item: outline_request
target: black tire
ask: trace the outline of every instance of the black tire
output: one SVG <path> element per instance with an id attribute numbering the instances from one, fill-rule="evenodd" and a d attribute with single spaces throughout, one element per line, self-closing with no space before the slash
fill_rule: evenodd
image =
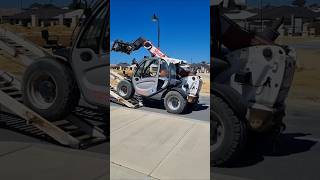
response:
<path id="1" fill-rule="evenodd" d="M 247 125 L 245 121 L 238 118 L 228 104 L 221 98 L 212 94 L 213 106 L 210 114 L 211 124 L 211 164 L 214 166 L 227 166 L 239 158 L 239 156 L 244 148 L 246 144 L 247 140 Z"/>
<path id="2" fill-rule="evenodd" d="M 80 97 L 80 93 L 75 80 L 72 73 L 71 69 L 65 64 L 54 59 L 43 59 L 37 61 L 29 66 L 26 71 L 23 78 L 22 88 L 23 96 L 23 100 L 24 104 L 45 118 L 53 121 L 62 119 L 69 115 L 74 109 L 78 105 Z"/>
<path id="3" fill-rule="evenodd" d="M 127 80 L 122 80 L 118 83 L 117 87 L 117 91 L 118 95 L 127 100 L 132 98 L 134 94 L 134 89 L 132 85 L 132 83 Z"/>
<path id="4" fill-rule="evenodd" d="M 187 101 L 179 92 L 175 91 L 171 91 L 167 93 L 164 99 L 164 105 L 167 111 L 167 112 L 175 114 L 180 114 L 184 112 L 187 106 Z"/>

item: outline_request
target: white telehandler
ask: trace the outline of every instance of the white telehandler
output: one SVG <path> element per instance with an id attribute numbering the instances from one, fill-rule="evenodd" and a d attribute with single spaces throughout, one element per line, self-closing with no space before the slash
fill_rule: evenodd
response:
<path id="1" fill-rule="evenodd" d="M 143 47 L 149 51 L 152 56 L 144 58 L 140 63 L 134 62 L 137 66 L 132 77 L 121 80 L 118 84 L 117 89 L 118 94 L 125 99 L 129 99 L 136 95 L 140 96 L 144 101 L 151 100 L 164 101 L 164 106 L 169 113 L 180 114 L 193 107 L 198 101 L 202 83 L 201 77 L 196 75 L 190 68 L 186 61 L 169 57 L 162 52 L 151 43 L 143 38 L 139 38 L 132 43 L 129 43 L 118 40 L 115 41 L 112 47 L 112 51 L 120 52 L 128 54 Z"/>

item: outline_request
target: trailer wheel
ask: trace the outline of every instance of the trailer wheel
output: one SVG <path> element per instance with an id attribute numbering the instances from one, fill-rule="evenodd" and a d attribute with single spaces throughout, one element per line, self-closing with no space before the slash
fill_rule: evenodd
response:
<path id="1" fill-rule="evenodd" d="M 167 93 L 164 99 L 164 105 L 167 111 L 167 112 L 175 114 L 179 114 L 185 111 L 187 105 L 187 101 L 179 92 L 175 91 L 171 91 Z"/>
<path id="2" fill-rule="evenodd" d="M 224 100 L 217 96 L 213 95 L 213 106 L 210 114 L 211 118 L 211 124 L 210 122 L 211 130 L 211 143 L 210 148 L 212 158 L 211 163 L 215 166 L 222 166 L 227 165 L 231 163 L 238 158 L 246 143 L 247 135 L 247 126 L 245 122 L 237 117 L 233 111 L 229 106 Z"/>
<path id="3" fill-rule="evenodd" d="M 134 94 L 134 90 L 132 84 L 127 80 L 122 80 L 118 83 L 117 87 L 117 91 L 119 95 L 120 96 L 125 99 L 127 100 L 132 98 Z"/>
<path id="4" fill-rule="evenodd" d="M 26 71 L 23 78 L 22 88 L 23 96 L 23 103 L 45 118 L 52 120 L 58 120 L 62 119 L 70 114 L 74 109 L 78 105 L 80 97 L 80 93 L 75 80 L 72 74 L 71 69 L 64 64 L 54 59 L 42 59 L 44 60 L 39 60 L 29 66 Z"/>

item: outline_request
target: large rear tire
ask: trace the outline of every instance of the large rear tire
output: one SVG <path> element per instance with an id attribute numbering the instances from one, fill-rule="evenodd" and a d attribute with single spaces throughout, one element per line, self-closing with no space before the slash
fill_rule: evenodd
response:
<path id="1" fill-rule="evenodd" d="M 74 109 L 78 105 L 80 97 L 80 93 L 75 80 L 73 76 L 72 71 L 67 65 L 54 59 L 44 59 L 42 60 L 38 60 L 29 66 L 26 71 L 23 78 L 22 88 L 23 96 L 23 100 L 24 104 L 45 118 L 49 120 L 59 120 L 64 118 L 70 114 Z"/>
<path id="2" fill-rule="evenodd" d="M 223 166 L 228 165 L 238 159 L 240 154 L 244 147 L 246 143 L 247 139 L 247 127 L 246 122 L 238 118 L 228 104 L 221 98 L 217 96 L 213 95 L 213 106 L 210 114 L 211 118 L 211 150 L 211 156 L 212 158 L 211 163 L 215 166 Z"/>
<path id="3" fill-rule="evenodd" d="M 167 112 L 175 114 L 180 114 L 184 112 L 187 106 L 187 101 L 179 92 L 175 91 L 171 91 L 167 93 L 164 99 L 164 105 L 167 111 Z"/>

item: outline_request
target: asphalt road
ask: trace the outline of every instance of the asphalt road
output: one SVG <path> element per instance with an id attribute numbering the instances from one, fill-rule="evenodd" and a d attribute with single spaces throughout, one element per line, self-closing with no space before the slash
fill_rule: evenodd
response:
<path id="1" fill-rule="evenodd" d="M 178 116 L 179 116 L 196 120 L 207 121 L 211 120 L 210 119 L 210 96 L 208 95 L 204 95 L 206 96 L 200 96 L 199 100 L 199 104 L 192 111 L 179 115 L 172 115 L 173 117 Z M 152 112 L 155 112 L 164 114 L 168 114 L 168 113 L 163 106 L 163 104 L 161 103 L 148 103 L 150 104 L 146 104 L 146 106 L 138 108 L 141 110 Z M 119 106 L 118 104 L 112 103 L 111 102 L 111 106 Z"/>
<path id="2" fill-rule="evenodd" d="M 300 101 L 290 103 L 288 106 L 288 113 L 285 119 L 287 126 L 287 130 L 281 135 L 277 144 L 274 149 L 271 144 L 266 141 L 261 141 L 254 144 L 250 144 L 245 153 L 239 162 L 231 167 L 225 168 L 212 168 L 212 173 L 217 175 L 217 180 L 243 179 L 258 180 L 281 180 L 285 179 L 296 180 L 319 180 L 320 174 L 319 168 L 320 158 L 320 104 Z"/>

